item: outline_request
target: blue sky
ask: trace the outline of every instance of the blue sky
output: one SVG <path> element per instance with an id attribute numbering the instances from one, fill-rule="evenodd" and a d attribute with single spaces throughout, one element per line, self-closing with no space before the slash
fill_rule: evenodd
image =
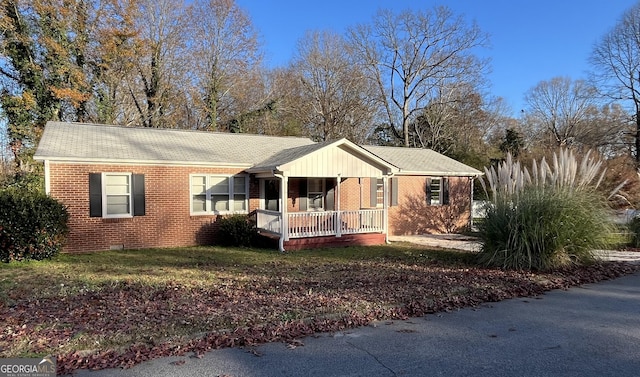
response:
<path id="1" fill-rule="evenodd" d="M 283 0 L 236 0 L 237 4 L 248 13 L 261 36 L 268 66 L 285 66 L 292 57 L 297 42 L 307 30 L 332 30 L 342 34 L 349 26 L 370 21 L 378 9 L 384 8 L 399 11 L 407 9 L 430 9 L 437 5 L 446 5 L 469 20 L 475 20 L 481 29 L 490 35 L 491 47 L 485 53 L 491 60 L 492 72 L 489 76 L 491 94 L 505 98 L 516 117 L 524 105 L 523 100 L 524 93 L 541 81 L 558 76 L 567 76 L 573 79 L 586 78 L 585 71 L 589 69 L 588 60 L 593 45 L 616 24 L 623 12 L 635 4 L 638 0 L 447 0 L 436 1 L 404 0 L 331 0 L 316 1 Z"/>

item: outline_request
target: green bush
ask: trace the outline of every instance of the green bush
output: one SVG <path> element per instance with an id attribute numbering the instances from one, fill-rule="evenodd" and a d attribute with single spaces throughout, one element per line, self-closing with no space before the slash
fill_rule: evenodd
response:
<path id="1" fill-rule="evenodd" d="M 6 262 L 32 259 L 39 260 L 55 256 L 61 249 L 64 244 L 68 230 L 68 213 L 65 207 L 59 202 L 43 193 L 30 190 L 25 191 L 14 189 L 0 190 L 0 260 Z"/>
<path id="2" fill-rule="evenodd" d="M 636 248 L 640 248 L 640 217 L 635 217 L 628 223 L 627 227 L 630 234 L 630 241 L 629 246 Z"/>
<path id="3" fill-rule="evenodd" d="M 606 198 L 595 190 L 604 175 L 600 173 L 601 162 L 590 158 L 588 153 L 579 165 L 573 153 L 562 149 L 559 154 L 554 154 L 551 166 L 543 159 L 539 164 L 534 161 L 531 173 L 510 157 L 495 168 L 485 170 L 490 189 L 487 195 L 491 200 L 487 206 L 485 219 L 478 224 L 479 234 L 483 244 L 479 257 L 480 263 L 504 268 L 521 269 L 548 270 L 572 264 L 586 264 L 594 260 L 593 250 L 604 247 L 613 229 L 609 219 Z"/>
<path id="4" fill-rule="evenodd" d="M 216 241 L 220 244 L 226 246 L 242 246 L 246 247 L 251 246 L 257 234 L 256 226 L 250 221 L 249 216 L 237 214 L 219 219 Z"/>

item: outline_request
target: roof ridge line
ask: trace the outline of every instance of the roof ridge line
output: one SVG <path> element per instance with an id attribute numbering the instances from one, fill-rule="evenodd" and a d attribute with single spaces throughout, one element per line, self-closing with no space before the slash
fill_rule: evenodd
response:
<path id="1" fill-rule="evenodd" d="M 174 128 L 158 127 L 129 126 L 118 124 L 95 123 L 81 122 L 53 121 L 48 121 L 47 124 L 73 125 L 95 127 L 101 127 L 134 130 L 143 130 L 163 132 L 181 132 L 198 133 L 218 135 L 236 135 L 265 138 L 266 137 L 271 138 L 294 139 L 308 140 L 314 143 L 318 143 L 308 137 L 302 136 L 285 135 L 285 136 L 250 133 L 238 133 L 218 131 L 209 131 L 201 129 Z"/>

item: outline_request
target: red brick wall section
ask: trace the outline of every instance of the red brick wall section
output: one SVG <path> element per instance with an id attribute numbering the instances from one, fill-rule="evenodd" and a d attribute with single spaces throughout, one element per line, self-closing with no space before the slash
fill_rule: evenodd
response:
<path id="1" fill-rule="evenodd" d="M 340 205 L 342 210 L 358 210 L 364 208 L 368 208 L 369 203 L 368 198 L 369 193 L 368 178 L 347 178 L 341 182 L 340 191 Z M 366 200 L 363 201 L 362 195 L 366 194 Z"/>
<path id="2" fill-rule="evenodd" d="M 252 211 L 256 209 L 260 208 L 260 189 L 259 180 L 252 176 L 251 175 L 249 183 L 249 210 Z"/>
<path id="3" fill-rule="evenodd" d="M 398 176 L 393 179 L 399 179 L 398 205 L 389 208 L 389 222 L 390 234 L 394 235 L 451 233 L 460 231 L 468 226 L 470 217 L 470 197 L 471 183 L 468 177 L 449 177 L 450 193 L 450 205 L 428 205 L 426 199 L 426 182 L 429 177 L 411 176 Z"/>
<path id="4" fill-rule="evenodd" d="M 136 248 L 185 246 L 211 243 L 214 236 L 216 215 L 190 215 L 190 189 L 189 174 L 239 174 L 243 169 L 167 166 L 99 165 L 82 165 L 50 163 L 50 194 L 66 205 L 70 213 L 70 232 L 65 252 L 84 252 L 123 247 L 127 249 Z M 97 217 L 89 217 L 89 173 L 101 173 L 104 172 L 128 172 L 145 175 L 145 189 L 146 215 L 120 219 L 105 219 Z M 250 210 L 257 208 L 259 203 L 259 185 L 252 180 L 250 184 Z"/>
<path id="5" fill-rule="evenodd" d="M 215 233 L 217 215 L 190 215 L 190 174 L 239 174 L 244 169 L 176 166 L 73 164 L 50 163 L 50 194 L 66 205 L 70 213 L 70 232 L 65 252 L 83 252 L 121 248 L 177 247 L 213 243 Z M 470 212 L 469 207 L 470 182 L 468 178 L 450 178 L 450 205 L 430 206 L 426 204 L 425 191 L 426 177 L 412 177 L 400 176 L 399 181 L 399 205 L 389 208 L 390 234 L 446 233 L 460 230 L 468 224 Z M 107 219 L 89 216 L 89 173 L 126 172 L 145 175 L 146 215 L 120 219 Z M 368 208 L 370 204 L 370 178 L 347 178 L 341 184 L 341 206 L 342 210 Z M 290 178 L 287 206 L 289 212 L 299 211 L 299 180 Z M 259 208 L 259 180 L 250 179 L 249 212 Z"/>

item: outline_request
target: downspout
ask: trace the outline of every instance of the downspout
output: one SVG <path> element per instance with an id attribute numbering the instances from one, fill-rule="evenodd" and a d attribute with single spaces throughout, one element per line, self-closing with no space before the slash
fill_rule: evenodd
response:
<path id="1" fill-rule="evenodd" d="M 279 241 L 279 252 L 285 252 L 284 243 L 288 238 L 288 226 L 287 203 L 287 194 L 288 178 L 283 175 L 284 174 L 276 173 L 274 169 L 273 173 L 274 177 L 279 178 L 281 183 L 280 193 L 280 197 L 281 221 L 281 229 Z"/>
<path id="2" fill-rule="evenodd" d="M 389 189 L 389 178 L 391 178 L 393 174 L 388 174 L 383 176 L 383 194 L 384 192 L 383 199 L 383 229 L 385 236 L 385 243 L 390 244 L 389 236 L 388 215 L 388 211 L 391 191 Z"/>
<path id="3" fill-rule="evenodd" d="M 470 187 L 470 211 L 469 228 L 470 232 L 473 228 L 473 201 L 474 185 L 474 181 L 475 177 L 469 177 L 471 182 Z"/>
<path id="4" fill-rule="evenodd" d="M 50 165 L 49 160 L 44 160 L 44 175 L 45 193 L 50 196 L 50 188 L 51 190 L 50 183 Z"/>
<path id="5" fill-rule="evenodd" d="M 342 228 L 341 207 L 341 201 L 340 203 L 341 191 L 340 187 L 341 185 L 341 173 L 337 174 L 336 183 L 335 203 L 336 215 L 336 237 L 342 237 Z"/>

